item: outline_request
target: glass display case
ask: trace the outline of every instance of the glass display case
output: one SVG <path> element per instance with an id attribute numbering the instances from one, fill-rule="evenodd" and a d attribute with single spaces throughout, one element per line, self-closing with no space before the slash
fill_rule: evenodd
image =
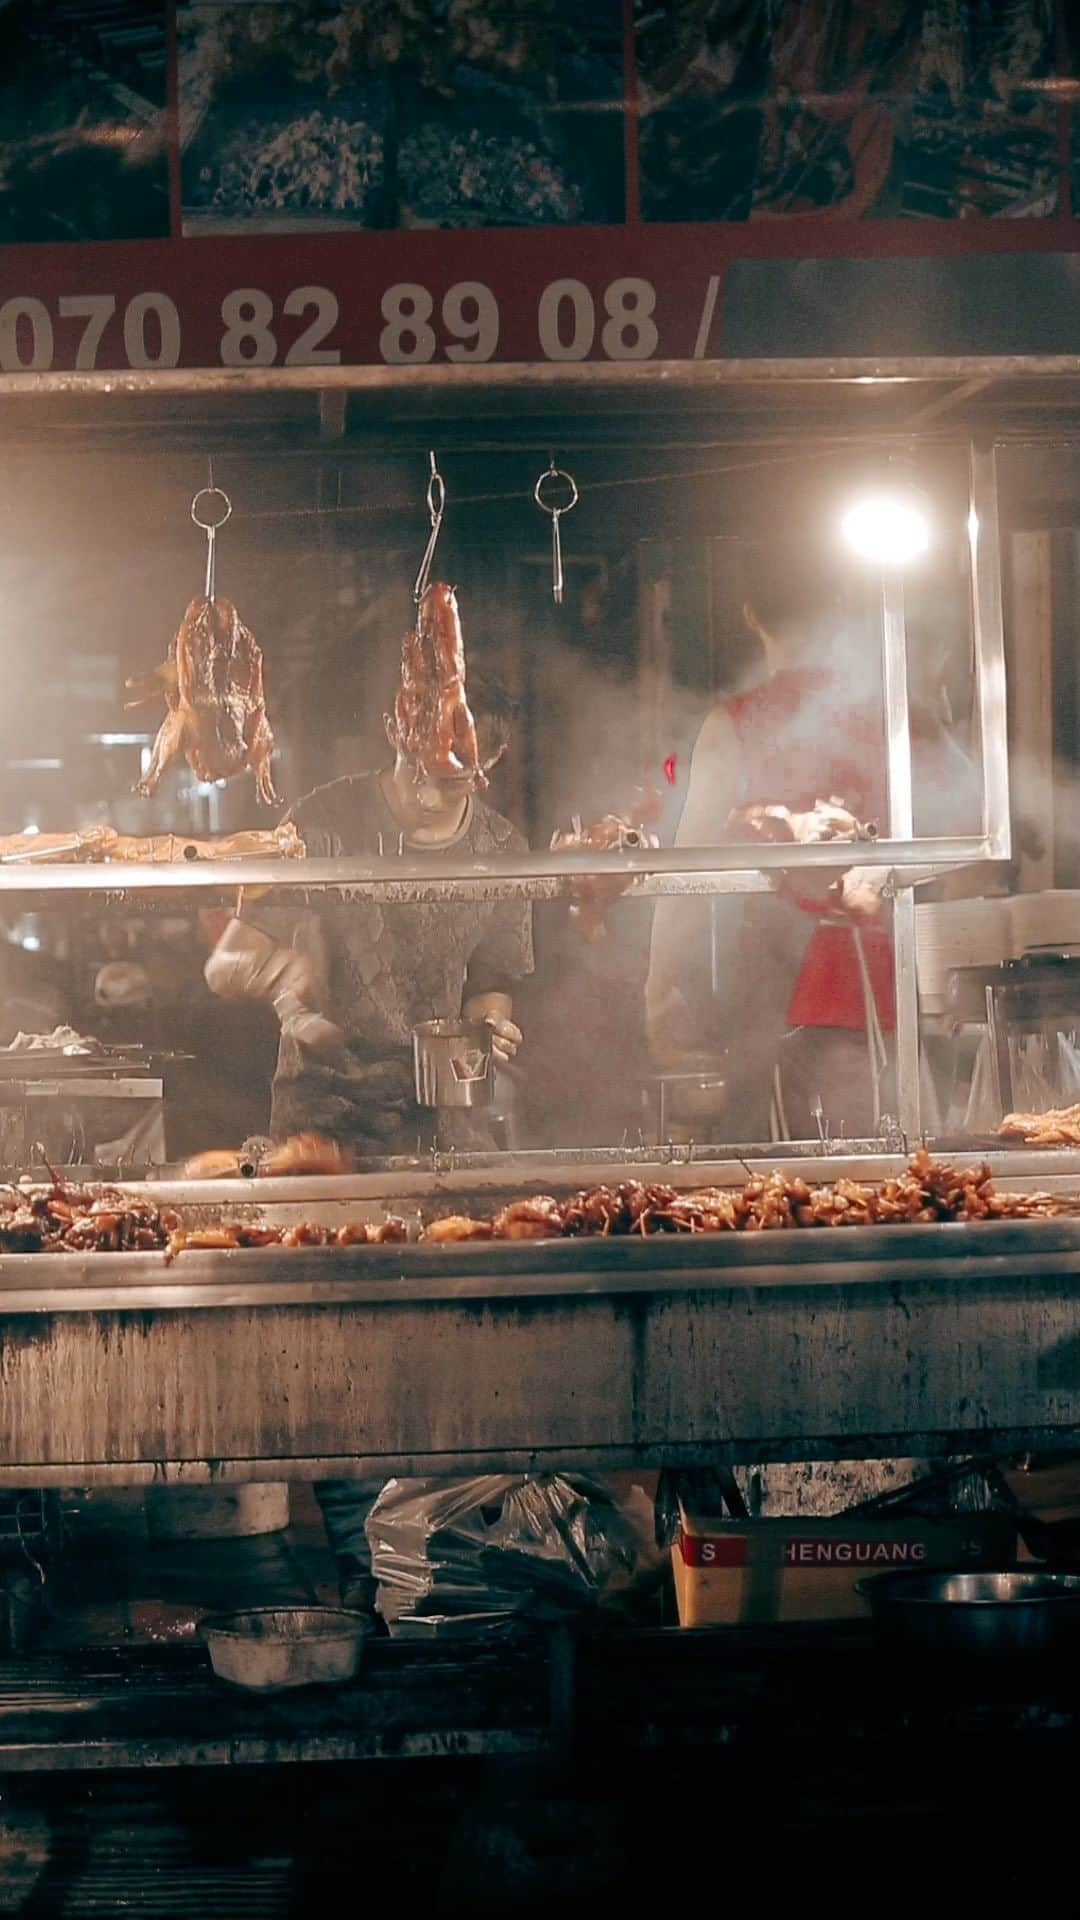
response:
<path id="1" fill-rule="evenodd" d="M 7 728 L 0 749 L 0 881 L 11 1032 L 65 1026 L 165 1074 L 167 1161 L 271 1132 L 269 1088 L 287 996 L 225 997 L 208 991 L 203 968 L 228 922 L 341 927 L 352 916 L 397 920 L 396 965 L 416 965 L 412 928 L 432 952 L 470 917 L 506 930 L 520 1053 L 497 1068 L 483 1150 L 555 1153 L 851 1140 L 896 1146 L 924 1133 L 915 937 L 917 889 L 1010 858 L 1001 560 L 993 417 L 898 407 L 917 366 L 879 372 L 717 365 L 352 371 L 38 377 L 1 396 L 16 487 L 9 524 L 4 597 L 33 646 L 12 649 Z M 314 788 L 393 764 L 383 716 L 394 715 L 402 652 L 424 581 L 455 583 L 470 696 L 499 710 L 500 748 L 475 799 L 508 829 L 434 846 L 387 825 L 355 852 L 286 811 Z M 262 650 L 278 808 L 244 756 L 222 769 L 180 736 L 156 786 L 158 725 L 176 714 L 175 680 L 152 678 L 190 601 L 207 598 L 236 608 Z M 780 1087 L 768 1051 L 815 1018 L 859 1036 L 844 1073 L 871 1084 L 870 1121 L 847 1125 L 828 1047 Z M 818 981 L 844 967 L 857 1011 L 792 1019 L 809 938 L 826 927 Z M 440 1110 L 415 1105 L 389 1159 L 476 1147 Z M 686 1032 L 665 1032 L 661 989 L 674 963 Z M 394 1038 L 395 1070 L 420 1087 L 411 1020 Z M 431 988 L 425 1016 L 457 1018 L 471 978 L 465 965 L 458 1005 Z M 48 1143 L 61 1158 L 83 1158 L 60 1126 Z M 940 371 L 925 375 L 931 396 L 965 385 Z M 779 674 L 789 691 L 781 708 L 761 697 Z M 825 784 L 856 762 L 847 792 Z"/>

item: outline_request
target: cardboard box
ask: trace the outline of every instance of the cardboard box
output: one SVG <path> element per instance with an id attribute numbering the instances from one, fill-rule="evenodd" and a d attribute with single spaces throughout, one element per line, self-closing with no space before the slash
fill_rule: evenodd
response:
<path id="1" fill-rule="evenodd" d="M 905 1517 L 847 1518 L 842 1514 L 826 1518 L 734 1519 L 690 1513 L 680 1502 L 680 1523 L 672 1554 L 680 1627 L 820 1621 L 862 1617 L 868 1611 L 854 1584 L 865 1575 L 897 1569 L 1007 1566 L 1016 1560 L 1016 1528 L 1010 1516 L 996 1513 L 962 1514 L 935 1521 Z"/>
<path id="2" fill-rule="evenodd" d="M 1038 1519 L 1051 1526 L 1069 1520 L 1080 1520 L 1080 1460 L 1063 1460 L 1044 1467 L 1018 1468 L 1003 1471 L 1003 1477 L 1017 1500 Z M 1030 1561 L 1036 1557 L 1021 1539 L 1017 1557 L 1022 1561 Z"/>

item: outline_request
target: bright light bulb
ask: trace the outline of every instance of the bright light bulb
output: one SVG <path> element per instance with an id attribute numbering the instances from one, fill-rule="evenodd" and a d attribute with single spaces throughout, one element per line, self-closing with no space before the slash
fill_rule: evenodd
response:
<path id="1" fill-rule="evenodd" d="M 927 551 L 930 541 L 929 522 L 917 495 L 908 491 L 882 492 L 859 499 L 848 511 L 842 522 L 842 530 L 849 545 L 861 557 L 888 567 L 904 565 Z"/>

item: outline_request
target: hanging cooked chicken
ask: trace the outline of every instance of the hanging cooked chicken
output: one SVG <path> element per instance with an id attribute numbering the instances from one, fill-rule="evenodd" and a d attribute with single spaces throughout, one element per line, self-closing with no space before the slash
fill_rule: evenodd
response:
<path id="1" fill-rule="evenodd" d="M 474 719 L 467 701 L 465 657 L 461 624 L 454 587 L 434 582 L 425 589 L 418 606 L 415 627 L 404 636 L 402 644 L 401 684 L 395 701 L 395 716 L 402 747 L 414 760 L 421 775 L 430 779 L 448 779 L 469 776 L 476 787 L 487 784 L 480 765 Z"/>
<path id="2" fill-rule="evenodd" d="M 132 708 L 164 696 L 168 710 L 157 735 L 148 769 L 133 791 L 142 795 L 153 794 L 167 765 L 182 751 L 197 777 L 206 781 L 227 779 L 249 767 L 255 775 L 258 796 L 265 804 L 277 804 L 271 770 L 274 741 L 266 713 L 261 650 L 230 600 L 199 597 L 190 602 L 164 661 L 151 674 L 127 680 L 136 697 L 127 703 Z"/>

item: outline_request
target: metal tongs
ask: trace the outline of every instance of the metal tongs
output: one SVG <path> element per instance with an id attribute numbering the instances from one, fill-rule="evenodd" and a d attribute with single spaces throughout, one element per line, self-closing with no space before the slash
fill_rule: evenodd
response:
<path id="1" fill-rule="evenodd" d="M 551 516 L 552 528 L 552 587 L 554 603 L 561 606 L 564 596 L 564 578 L 561 539 L 561 517 L 575 507 L 579 498 L 578 488 L 572 476 L 565 470 L 556 468 L 553 452 L 548 467 L 540 474 L 534 489 L 534 499 L 540 510 Z M 568 490 L 568 496 L 561 505 L 549 504 L 544 497 L 544 489 L 553 482 L 563 482 Z"/>
<path id="2" fill-rule="evenodd" d="M 216 596 L 216 535 L 232 515 L 232 504 L 226 493 L 215 485 L 213 459 L 211 455 L 208 459 L 208 485 L 196 493 L 191 502 L 191 518 L 194 524 L 205 532 L 207 540 L 207 555 L 205 579 L 205 599 L 212 603 Z"/>
<path id="3" fill-rule="evenodd" d="M 426 494 L 426 502 L 430 524 L 430 533 L 413 589 L 414 600 L 418 606 L 428 586 L 436 548 L 445 512 L 446 498 L 445 486 L 437 465 L 436 453 L 432 449 L 429 453 L 430 473 Z"/>

